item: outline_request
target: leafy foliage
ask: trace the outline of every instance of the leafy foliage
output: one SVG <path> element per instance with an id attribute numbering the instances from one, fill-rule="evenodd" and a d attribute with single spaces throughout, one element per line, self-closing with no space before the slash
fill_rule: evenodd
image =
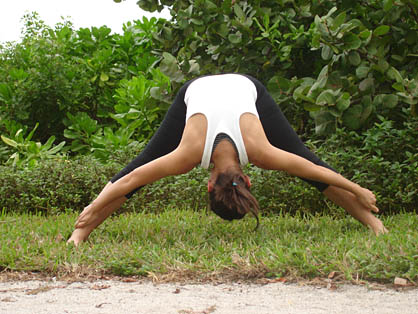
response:
<path id="1" fill-rule="evenodd" d="M 156 18 L 126 24 L 123 35 L 111 34 L 111 30 L 107 27 L 73 30 L 71 23 L 65 21 L 54 29 L 47 26 L 35 14 L 25 16 L 25 30 L 23 42 L 2 49 L 0 56 L 1 67 L 0 72 L 0 116 L 32 127 L 39 122 L 38 140 L 46 140 L 51 134 L 62 140 L 68 113 L 72 115 L 84 112 L 101 123 L 105 123 L 112 127 L 110 115 L 113 111 L 116 104 L 114 95 L 120 81 L 140 74 L 152 79 L 150 72 L 158 58 L 151 51 L 159 46 L 158 42 L 152 40 L 152 35 L 158 27 L 159 22 Z"/>
<path id="2" fill-rule="evenodd" d="M 381 121 L 362 134 L 341 129 L 325 141 L 309 141 L 307 144 L 329 163 L 341 173 L 375 192 L 378 197 L 378 205 L 383 213 L 399 212 L 401 210 L 416 211 L 418 191 L 416 183 L 418 179 L 418 155 L 416 151 L 416 131 L 418 127 L 417 121 L 410 122 L 402 129 L 393 128 L 393 122 L 381 117 Z M 31 169 L 2 166 L 0 173 L 0 207 L 8 211 L 40 211 L 51 213 L 67 209 L 79 211 L 96 196 L 111 177 L 132 159 L 143 147 L 141 143 L 134 145 L 122 146 L 114 151 L 104 165 L 91 155 L 77 158 L 46 160 L 38 162 L 37 167 Z M 298 179 L 275 171 L 266 171 L 249 165 L 244 171 L 250 176 L 253 184 L 252 192 L 257 198 L 264 214 L 283 212 L 291 213 L 302 212 L 307 213 L 326 212 L 327 204 L 320 193 Z M 188 174 L 166 178 L 145 187 L 132 198 L 122 210 L 151 212 L 158 213 L 169 207 L 182 208 L 186 207 L 198 210 L 206 207 L 208 200 L 206 188 L 208 177 L 207 171 L 201 168 L 196 168 Z M 337 208 L 329 207 L 328 211 L 334 214 Z"/>
<path id="3" fill-rule="evenodd" d="M 58 158 L 58 154 L 66 143 L 64 141 L 55 146 L 53 144 L 55 140 L 55 136 L 52 136 L 43 144 L 39 142 L 35 142 L 31 140 L 39 124 L 37 123 L 32 131 L 25 137 L 25 133 L 22 128 L 18 129 L 10 138 L 3 135 L 1 136 L 2 141 L 11 147 L 13 152 L 6 161 L 14 166 L 27 166 L 30 168 L 36 166 L 39 160 L 52 159 Z"/>
<path id="4" fill-rule="evenodd" d="M 417 141 L 418 121 L 406 122 L 403 128 L 394 128 L 394 122 L 380 116 L 377 123 L 362 134 L 351 131 L 340 129 L 317 148 L 318 154 L 327 157 L 328 161 L 344 174 L 358 183 L 374 191 L 378 196 L 378 204 L 383 211 L 392 212 L 399 212 L 400 208 L 415 211 L 418 200 L 418 162 Z"/>
<path id="5" fill-rule="evenodd" d="M 163 72 L 175 81 L 183 74 L 187 76 L 194 65 L 193 75 L 224 72 L 242 72 L 254 75 L 268 84 L 277 102 L 281 104 L 295 126 L 306 124 L 308 117 L 300 112 L 304 109 L 312 113 L 318 134 L 330 134 L 338 127 L 344 126 L 352 130 L 370 127 L 377 119 L 377 114 L 392 117 L 410 106 L 412 115 L 416 113 L 418 87 L 417 54 L 418 48 L 417 3 L 409 1 L 316 1 L 308 2 L 303 0 L 295 1 L 168 1 L 148 0 L 137 2 L 145 10 L 159 10 L 169 5 L 174 19 L 161 28 L 157 38 L 162 42 L 165 54 L 170 53 L 168 70 Z M 402 124 L 403 116 L 397 116 L 395 120 Z"/>
<path id="6" fill-rule="evenodd" d="M 198 75 L 229 72 L 239 72 L 253 75 L 266 84 L 271 94 L 302 137 L 312 138 L 310 144 L 320 155 L 349 177 L 379 193 L 382 208 L 396 211 L 396 204 L 410 210 L 416 202 L 417 146 L 416 105 L 418 101 L 418 26 L 418 4 L 409 0 L 270 1 L 200 0 L 142 0 L 137 2 L 144 10 L 155 11 L 170 6 L 171 21 L 152 19 L 126 23 L 123 34 L 112 34 L 108 27 L 75 30 L 70 22 L 64 21 L 53 28 L 48 26 L 35 14 L 25 16 L 25 26 L 22 43 L 0 45 L 0 160 L 7 163 L 0 177 L 3 207 L 37 209 L 82 208 L 112 175 L 130 160 L 154 133 L 175 93 L 184 81 Z M 323 201 L 315 191 L 286 176 L 248 167 L 254 179 L 254 191 L 265 211 L 323 209 Z M 196 170 L 190 174 L 164 180 L 144 189 L 138 197 L 143 208 L 156 212 L 168 204 L 179 206 L 189 201 L 193 207 L 206 206 L 205 192 L 201 182 L 207 179 L 203 172 Z M 62 159 L 62 154 L 67 152 L 76 159 Z M 56 182 L 67 182 L 59 189 L 54 189 Z M 74 195 L 67 203 L 64 195 Z M 311 136 L 313 128 L 318 136 Z M 53 146 L 56 138 L 60 144 Z"/>

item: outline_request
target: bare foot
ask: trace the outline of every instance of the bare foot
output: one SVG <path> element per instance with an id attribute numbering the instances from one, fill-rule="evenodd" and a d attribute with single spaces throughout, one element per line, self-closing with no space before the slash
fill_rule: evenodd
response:
<path id="1" fill-rule="evenodd" d="M 369 227 L 372 229 L 376 236 L 377 236 L 388 233 L 389 232 L 385 227 L 381 221 L 381 220 L 375 217 L 376 219 L 373 223 L 369 224 Z"/>

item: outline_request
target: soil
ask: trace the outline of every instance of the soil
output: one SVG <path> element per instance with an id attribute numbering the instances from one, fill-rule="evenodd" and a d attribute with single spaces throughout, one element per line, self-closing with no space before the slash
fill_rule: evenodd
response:
<path id="1" fill-rule="evenodd" d="M 148 281 L 127 278 L 116 280 L 97 280 L 81 282 L 61 281 L 53 278 L 38 280 L 0 280 L 0 314 L 53 313 L 102 314 L 109 313 L 140 313 L 207 314 L 286 313 L 351 313 L 380 313 L 398 313 L 413 314 L 418 313 L 418 291 L 416 287 L 399 289 L 378 284 L 354 285 L 343 283 L 334 283 L 330 281 L 326 284 L 315 285 L 303 283 L 288 283 L 281 280 L 266 281 L 262 283 L 199 283 L 195 284 L 185 283 L 155 283 Z"/>

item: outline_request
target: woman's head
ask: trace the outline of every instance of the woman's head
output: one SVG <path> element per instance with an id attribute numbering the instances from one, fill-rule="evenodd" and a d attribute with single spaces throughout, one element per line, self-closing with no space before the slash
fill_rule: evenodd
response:
<path id="1" fill-rule="evenodd" d="M 252 213 L 257 220 L 257 227 L 258 225 L 258 216 L 259 206 L 257 201 L 251 193 L 249 189 L 251 184 L 248 177 L 243 174 L 242 171 L 230 171 L 218 174 L 214 183 L 209 180 L 208 188 L 210 199 L 210 204 L 211 210 L 215 212 L 217 215 L 226 220 L 241 219 L 248 213 Z"/>

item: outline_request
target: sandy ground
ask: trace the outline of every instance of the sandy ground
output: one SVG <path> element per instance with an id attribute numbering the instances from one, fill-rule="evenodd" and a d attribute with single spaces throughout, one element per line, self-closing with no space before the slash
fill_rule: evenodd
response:
<path id="1" fill-rule="evenodd" d="M 154 284 L 150 282 L 125 282 L 109 281 L 81 282 L 70 283 L 54 281 L 0 282 L 0 314 L 53 313 L 101 314 L 110 313 L 174 313 L 179 314 L 264 313 L 363 313 L 398 313 L 413 314 L 418 313 L 418 289 L 412 289 L 401 291 L 390 289 L 371 290 L 363 286 L 342 285 L 335 287 L 327 287 L 303 286 L 296 284 L 289 284 L 278 282 L 264 285 L 250 284 L 221 284 L 217 285 L 205 284 Z"/>

